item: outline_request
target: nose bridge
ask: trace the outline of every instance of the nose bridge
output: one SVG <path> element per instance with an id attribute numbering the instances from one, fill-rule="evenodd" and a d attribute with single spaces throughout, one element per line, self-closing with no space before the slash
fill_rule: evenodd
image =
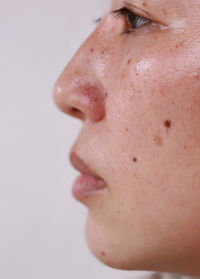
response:
<path id="1" fill-rule="evenodd" d="M 88 118 L 92 121 L 99 121 L 103 119 L 105 115 L 105 101 L 107 93 L 103 85 L 102 77 L 99 76 L 98 66 L 101 67 L 101 56 L 102 51 L 98 40 L 99 31 L 97 30 L 92 33 L 82 45 L 70 61 L 61 74 L 54 86 L 53 98 L 55 103 L 62 111 L 71 115 L 82 119 L 83 120 Z"/>

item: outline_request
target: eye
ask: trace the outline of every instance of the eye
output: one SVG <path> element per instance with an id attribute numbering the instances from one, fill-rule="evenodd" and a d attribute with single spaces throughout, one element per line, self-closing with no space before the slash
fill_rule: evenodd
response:
<path id="1" fill-rule="evenodd" d="M 124 19 L 126 24 L 127 24 L 128 28 L 124 30 L 121 34 L 128 34 L 132 32 L 136 29 L 142 27 L 140 26 L 146 25 L 152 22 L 152 21 L 146 18 L 140 16 L 134 13 L 125 7 L 123 7 L 117 10 L 112 11 L 111 14 L 115 17 L 119 17 Z"/>

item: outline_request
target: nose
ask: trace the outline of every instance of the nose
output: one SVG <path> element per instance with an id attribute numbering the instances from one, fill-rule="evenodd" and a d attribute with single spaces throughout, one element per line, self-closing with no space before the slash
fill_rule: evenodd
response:
<path id="1" fill-rule="evenodd" d="M 88 118 L 93 122 L 97 122 L 102 120 L 105 116 L 105 101 L 107 93 L 103 85 L 102 78 L 100 77 L 99 70 L 102 66 L 102 62 L 100 57 L 102 52 L 101 47 L 102 43 L 98 44 L 98 41 L 100 41 L 99 35 L 99 31 L 94 31 L 90 36 L 83 44 L 75 54 L 71 60 L 61 74 L 54 86 L 53 94 L 53 98 L 55 103 L 61 111 L 70 115 L 78 118 L 82 120 Z"/>

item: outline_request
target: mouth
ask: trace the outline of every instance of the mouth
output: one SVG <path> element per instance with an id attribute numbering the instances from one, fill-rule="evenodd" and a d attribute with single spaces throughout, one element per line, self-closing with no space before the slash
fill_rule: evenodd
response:
<path id="1" fill-rule="evenodd" d="M 77 178 L 74 182 L 72 188 L 72 194 L 75 199 L 81 201 L 86 198 L 89 197 L 99 194 L 102 190 L 103 189 L 107 186 L 105 181 L 100 177 L 97 174 L 97 173 L 90 168 L 83 161 L 75 152 L 71 152 L 69 157 L 71 163 L 74 168 L 80 172 L 81 172 L 81 175 L 77 177 Z"/>

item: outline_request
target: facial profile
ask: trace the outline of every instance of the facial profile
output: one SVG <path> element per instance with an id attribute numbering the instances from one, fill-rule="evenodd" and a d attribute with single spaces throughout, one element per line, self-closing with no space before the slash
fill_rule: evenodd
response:
<path id="1" fill-rule="evenodd" d="M 91 250 L 98 259 L 107 265 L 115 268 L 127 270 L 147 270 L 177 273 L 200 277 L 200 102 L 200 0 L 112 0 L 109 11 L 101 19 L 92 33 L 82 44 L 63 71 L 55 84 L 53 97 L 56 104 L 64 113 L 79 118 L 82 122 L 82 128 L 70 152 L 71 164 L 82 173 L 76 180 L 73 187 L 73 196 L 89 208 L 86 224 L 86 239 Z"/>

